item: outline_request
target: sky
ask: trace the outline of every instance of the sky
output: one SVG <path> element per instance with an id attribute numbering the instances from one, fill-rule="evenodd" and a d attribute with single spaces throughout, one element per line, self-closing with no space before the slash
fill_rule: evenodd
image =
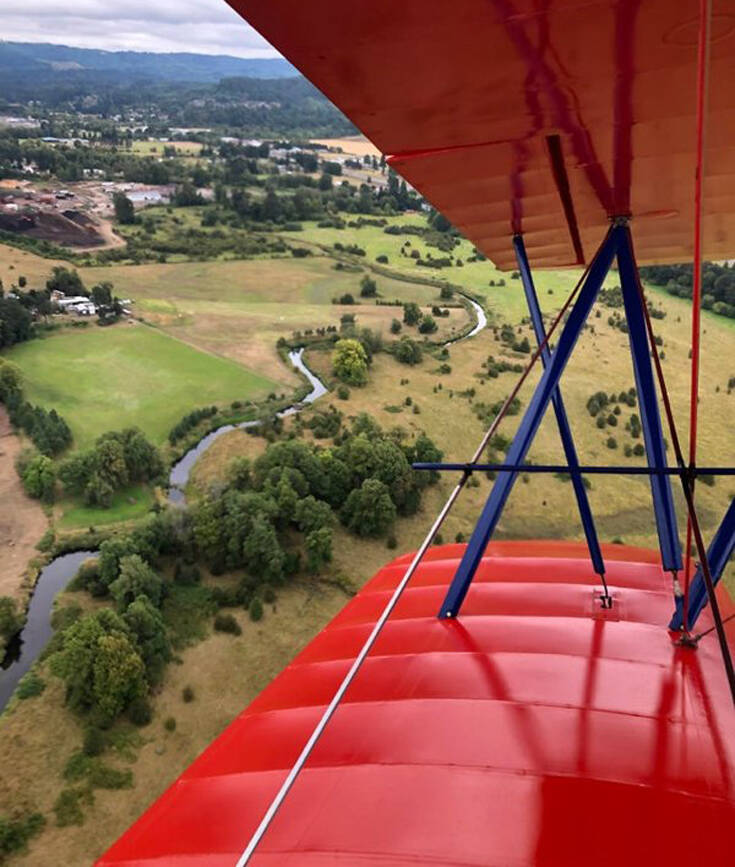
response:
<path id="1" fill-rule="evenodd" d="M 165 52 L 190 52 L 210 54 L 226 54 L 244 57 L 278 57 L 278 53 L 251 27 L 222 0 L 0 0 L 0 40 L 20 42 L 45 42 L 87 48 Z"/>

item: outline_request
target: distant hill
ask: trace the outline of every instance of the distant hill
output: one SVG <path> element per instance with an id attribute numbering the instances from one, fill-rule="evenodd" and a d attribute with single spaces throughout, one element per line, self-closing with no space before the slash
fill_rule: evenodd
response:
<path id="1" fill-rule="evenodd" d="M 128 84 L 138 80 L 153 82 L 174 82 L 215 83 L 225 77 L 243 77 L 268 79 L 298 76 L 297 70 L 283 58 L 241 58 L 224 55 L 206 55 L 190 53 L 160 53 L 87 49 L 44 43 L 21 43 L 0 41 L 0 81 L 18 81 L 24 78 L 51 77 L 61 82 L 69 78 L 79 81 L 89 77 L 103 80 L 109 84 Z"/>
<path id="2" fill-rule="evenodd" d="M 254 137 L 337 137 L 354 133 L 355 128 L 320 92 L 283 58 L 243 58 L 185 53 L 157 53 L 84 49 L 43 43 L 35 44 L 0 41 L 0 112 L 24 113 L 33 100 L 34 110 L 94 113 L 102 117 L 111 117 L 132 109 L 143 113 L 148 120 L 155 122 L 162 116 L 170 126 L 224 126 Z"/>

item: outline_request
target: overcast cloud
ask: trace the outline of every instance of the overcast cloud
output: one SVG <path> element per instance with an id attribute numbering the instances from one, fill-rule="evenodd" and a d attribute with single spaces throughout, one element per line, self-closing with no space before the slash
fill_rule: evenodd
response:
<path id="1" fill-rule="evenodd" d="M 182 51 L 212 54 L 228 54 L 243 57 L 276 57 L 278 53 L 222 0 L 0 0 L 0 40 L 23 42 L 44 42 L 110 50 L 128 50 L 173 52 Z"/>

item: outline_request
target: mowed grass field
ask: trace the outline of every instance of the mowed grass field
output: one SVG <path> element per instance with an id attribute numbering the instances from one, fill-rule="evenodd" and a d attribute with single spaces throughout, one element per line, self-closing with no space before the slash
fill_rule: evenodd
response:
<path id="1" fill-rule="evenodd" d="M 195 156 L 199 154 L 202 149 L 202 144 L 198 142 L 186 141 L 173 141 L 165 142 L 153 140 L 147 140 L 145 141 L 134 141 L 132 145 L 132 153 L 139 156 L 163 156 L 165 148 L 175 148 L 177 155 L 186 156 Z"/>
<path id="2" fill-rule="evenodd" d="M 298 376 L 281 362 L 276 350 L 276 343 L 280 336 L 290 337 L 293 332 L 331 325 L 338 326 L 344 313 L 355 314 L 358 327 L 371 327 L 387 335 L 393 318 L 403 318 L 400 307 L 376 305 L 372 299 L 360 304 L 360 281 L 365 274 L 336 270 L 334 260 L 322 255 L 299 259 L 287 258 L 197 262 L 82 268 L 80 274 L 88 286 L 107 279 L 114 283 L 116 293 L 134 299 L 133 313 L 192 345 L 236 361 L 284 386 L 291 387 L 299 383 Z M 428 312 L 432 305 L 439 303 L 439 289 L 375 275 L 379 293 L 385 300 L 416 301 Z M 451 308 L 449 317 L 437 318 L 438 330 L 434 339 L 445 339 L 462 330 L 469 321 L 466 309 Z M 334 305 L 331 300 L 352 293 L 356 305 Z"/>
<path id="3" fill-rule="evenodd" d="M 182 416 L 197 406 L 263 397 L 277 385 L 273 380 L 250 371 L 235 362 L 199 351 L 151 327 L 123 322 L 112 327 L 65 330 L 50 337 L 21 344 L 5 354 L 21 368 L 27 400 L 48 408 L 55 408 L 68 422 L 72 430 L 76 449 L 88 446 L 103 432 L 130 426 L 138 426 L 158 445 L 165 441 L 169 431 Z"/>

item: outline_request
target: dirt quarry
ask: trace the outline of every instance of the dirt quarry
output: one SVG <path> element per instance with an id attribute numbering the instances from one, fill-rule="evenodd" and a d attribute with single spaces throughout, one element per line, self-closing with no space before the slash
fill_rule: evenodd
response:
<path id="1" fill-rule="evenodd" d="M 37 553 L 35 546 L 47 528 L 47 519 L 40 504 L 26 496 L 13 464 L 21 450 L 20 440 L 13 432 L 4 408 L 0 406 L 0 596 L 22 597 L 22 579 L 29 562 Z"/>
<path id="2" fill-rule="evenodd" d="M 87 247 L 100 246 L 105 243 L 105 238 L 98 232 L 96 223 L 81 212 L 68 209 L 64 214 L 47 211 L 40 211 L 19 216 L 0 215 L 0 227 L 6 231 L 16 232 L 20 235 L 53 242 L 59 245 L 74 247 Z"/>

